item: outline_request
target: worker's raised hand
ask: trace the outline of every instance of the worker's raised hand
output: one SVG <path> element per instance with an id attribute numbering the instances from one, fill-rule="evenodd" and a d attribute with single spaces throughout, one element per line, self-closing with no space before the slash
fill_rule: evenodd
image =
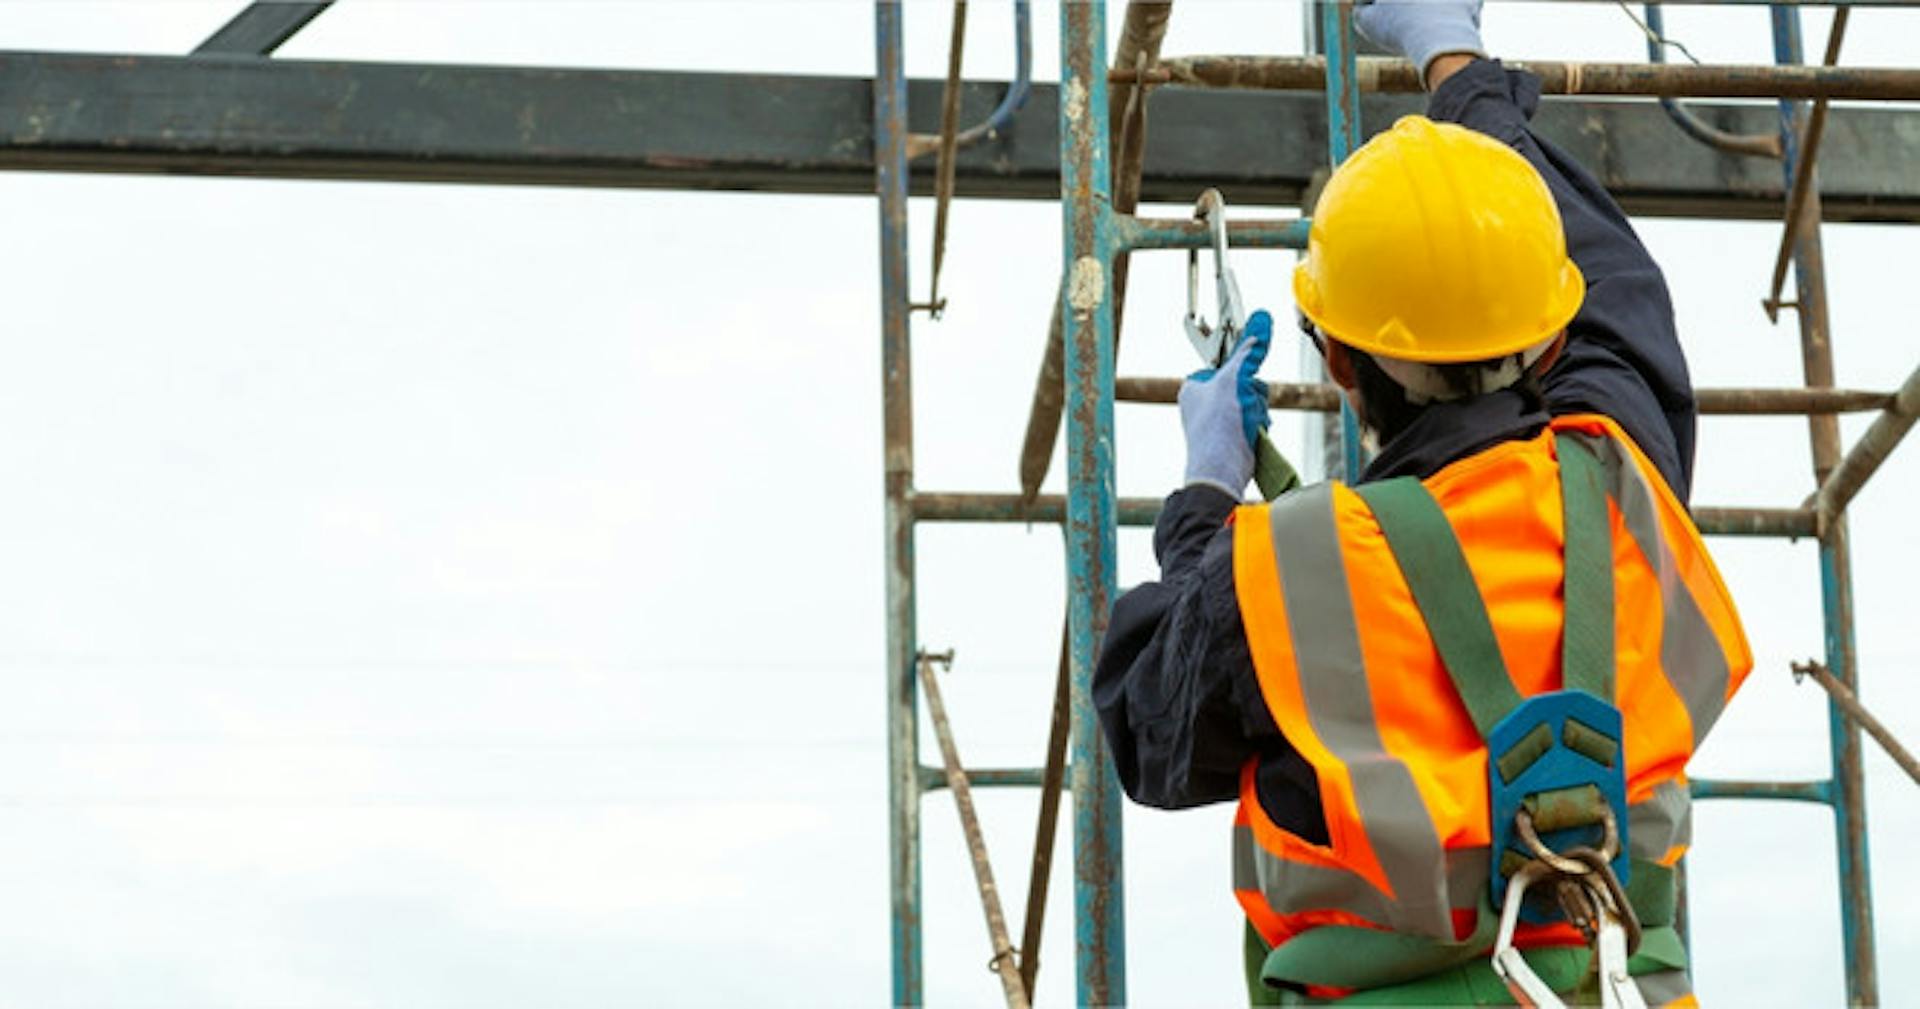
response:
<path id="1" fill-rule="evenodd" d="M 1396 54 L 1406 57 L 1418 67 L 1424 80 L 1434 59 L 1452 52 L 1487 56 L 1479 31 L 1481 0 L 1373 0 L 1355 9 L 1353 20 L 1354 28 L 1367 39 Z"/>
<path id="2" fill-rule="evenodd" d="M 1192 374 L 1181 386 L 1178 400 L 1187 447 L 1186 485 L 1203 484 L 1219 488 L 1237 499 L 1242 497 L 1255 469 L 1254 440 L 1269 424 L 1266 384 L 1255 377 L 1270 348 L 1272 323 L 1270 314 L 1264 310 L 1253 312 L 1231 354 L 1218 368 L 1203 369 Z"/>

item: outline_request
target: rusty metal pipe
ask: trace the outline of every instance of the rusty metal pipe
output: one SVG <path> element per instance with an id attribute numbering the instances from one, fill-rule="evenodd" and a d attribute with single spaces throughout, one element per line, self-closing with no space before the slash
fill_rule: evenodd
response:
<path id="1" fill-rule="evenodd" d="M 966 771 L 970 785 L 975 788 L 1030 788 L 1041 787 L 1045 780 L 1045 771 L 1041 768 L 971 768 Z M 922 790 L 928 792 L 940 790 L 949 786 L 944 768 L 923 765 L 918 769 Z M 1024 945 L 1020 947 L 1023 958 L 1028 952 Z M 1063 787 L 1056 783 L 1056 788 Z"/>
<path id="2" fill-rule="evenodd" d="M 1813 104 L 1800 145 L 1784 219 L 1784 228 L 1777 252 L 1768 295 L 1762 305 L 1770 321 L 1776 321 L 1782 304 L 1780 298 L 1812 181 L 1819 148 L 1823 137 L 1829 103 L 1825 97 Z M 1836 9 L 1824 57 L 1825 66 L 1836 66 L 1851 10 L 1841 7 Z"/>
<path id="3" fill-rule="evenodd" d="M 1873 915 L 1863 747 L 1860 730 L 1832 703 L 1827 711 L 1842 943 L 1848 1004 L 1878 1005 L 1878 971 Z M 1832 387 L 1835 376 L 1821 229 L 1821 199 L 1818 184 L 1809 185 L 1793 243 L 1796 311 L 1806 386 Z M 1819 556 L 1826 665 L 1850 688 L 1858 687 L 1858 670 L 1849 524 L 1842 510 L 1819 524 Z M 1813 478 L 1817 486 L 1826 485 L 1843 454 L 1837 417 L 1810 415 L 1808 423 Z M 1803 62 L 1799 10 L 1774 5 L 1769 11 L 1776 63 L 1797 71 Z M 1805 135 L 1806 110 L 1796 101 L 1780 101 L 1780 132 L 1786 152 L 1781 183 L 1791 189 L 1799 157 L 1797 138 Z"/>
<path id="4" fill-rule="evenodd" d="M 1807 388 L 1777 389 L 1743 388 L 1695 389 L 1696 404 L 1703 415 L 1802 415 L 1876 411 L 1894 408 L 1898 400 L 1897 394 L 1847 389 Z M 1268 383 L 1270 408 L 1322 412 L 1338 410 L 1340 396 L 1337 386 L 1326 383 Z M 1116 399 L 1123 402 L 1171 404 L 1177 401 L 1180 378 L 1123 376 L 1116 379 Z"/>
<path id="5" fill-rule="evenodd" d="M 911 500 L 916 522 L 933 522 L 1043 524 L 1062 524 L 1065 520 L 1065 497 L 1054 494 L 1036 495 L 1030 499 L 1019 493 L 916 492 Z M 1160 498 L 1130 497 L 1115 499 L 1115 514 L 1119 526 L 1150 527 L 1157 517 L 1163 503 Z"/>
<path id="6" fill-rule="evenodd" d="M 1271 408 L 1320 412 L 1330 412 L 1339 410 L 1340 395 L 1337 386 L 1323 383 L 1269 383 L 1268 403 Z M 1173 378 L 1118 377 L 1115 383 L 1116 401 L 1142 403 L 1175 404 L 1182 379 Z"/>
<path id="7" fill-rule="evenodd" d="M 1689 784 L 1692 797 L 1698 799 L 1724 799 L 1728 798 L 1782 800 L 1832 804 L 1832 785 L 1830 781 L 1789 782 L 1709 779 L 1694 778 Z"/>
<path id="8" fill-rule="evenodd" d="M 1509 60 L 1506 65 L 1536 73 L 1546 94 L 1665 97 L 1878 100 L 1920 100 L 1920 68 L 1880 68 L 1786 65 L 1696 65 Z M 1114 69 L 1110 80 L 1238 89 L 1318 91 L 1325 86 L 1324 60 L 1319 57 L 1207 55 L 1164 59 L 1142 74 L 1130 69 Z M 1416 67 L 1401 59 L 1361 58 L 1357 60 L 1357 81 L 1362 92 L 1419 93 L 1424 89 Z"/>
<path id="9" fill-rule="evenodd" d="M 885 558 L 884 573 L 891 923 L 891 1005 L 919 1005 L 924 998 L 921 925 L 920 790 L 917 778 L 919 740 L 914 666 L 916 651 L 914 530 L 910 500 L 913 470 L 908 224 L 907 83 L 904 68 L 904 30 L 901 4 L 878 0 L 875 5 L 876 76 L 872 90 L 874 185 L 878 198 L 883 435 Z"/>
<path id="10" fill-rule="evenodd" d="M 1732 507 L 1694 507 L 1691 512 L 1696 526 L 1703 535 L 1791 538 L 1810 538 L 1817 535 L 1816 515 L 1810 508 L 1791 509 Z"/>
<path id="11" fill-rule="evenodd" d="M 942 753 L 947 785 L 953 793 L 975 876 L 994 954 L 990 966 L 1001 979 L 1007 1004 L 1012 1009 L 1026 1009 L 1030 1004 L 1017 967 L 1017 953 L 1010 941 L 982 831 L 973 802 L 968 775 L 961 762 L 933 668 L 936 663 L 950 667 L 953 653 L 949 651 L 939 656 L 923 652 L 918 657 L 919 676 L 929 715 Z"/>
<path id="12" fill-rule="evenodd" d="M 1111 141 L 1105 0 L 1083 0 L 1059 5 L 1062 100 L 1057 108 L 1062 222 L 1061 275 L 1066 278 L 1063 319 L 1066 507 L 1065 552 L 1070 642 L 1072 825 L 1076 998 L 1081 1005 L 1117 1005 L 1126 1003 L 1122 795 L 1092 700 L 1093 669 L 1117 588 L 1113 378 L 1115 318 L 1112 291 L 1114 192 L 1109 160 Z"/>
<path id="13" fill-rule="evenodd" d="M 1920 367 L 1911 374 L 1888 406 L 1826 477 L 1810 503 L 1819 518 L 1822 530 L 1834 523 L 1864 484 L 1876 471 L 1920 417 Z"/>
<path id="14" fill-rule="evenodd" d="M 1030 871 L 1021 947 L 1020 968 L 1022 984 L 1031 999 L 1035 991 L 1044 927 L 1046 898 L 1050 883 L 1052 860 L 1056 839 L 1061 788 L 1066 774 L 1067 746 L 1069 741 L 1071 698 L 1070 660 L 1070 629 L 1063 619 L 1045 764 L 1039 784 L 1042 790 Z"/>
<path id="15" fill-rule="evenodd" d="M 955 0 L 952 16 L 948 66 L 943 90 L 941 127 L 937 147 L 939 157 L 936 169 L 936 202 L 929 297 L 923 306 L 936 320 L 943 314 L 945 302 L 938 294 L 946 252 L 946 243 L 956 169 L 957 139 L 967 4 L 967 0 Z"/>
<path id="16" fill-rule="evenodd" d="M 916 522 L 1059 524 L 1065 520 L 1065 499 L 1059 495 L 1038 495 L 1030 500 L 1017 493 L 916 492 L 911 499 Z M 1816 535 L 1815 516 L 1811 509 L 1699 507 L 1692 510 L 1696 526 L 1706 535 L 1800 538 Z M 1116 524 L 1125 527 L 1152 527 L 1163 505 L 1162 499 L 1149 497 L 1116 497 Z"/>
<path id="17" fill-rule="evenodd" d="M 1211 228 L 1205 221 L 1192 218 L 1168 219 L 1121 216 L 1116 218 L 1116 241 L 1122 250 L 1165 250 L 1206 249 L 1212 246 Z M 1229 244 L 1236 248 L 1277 249 L 1302 249 L 1306 247 L 1310 223 L 1306 218 L 1286 220 L 1247 220 L 1227 222 Z"/>
<path id="18" fill-rule="evenodd" d="M 1890 407 L 1896 401 L 1893 393 L 1823 387 L 1803 388 L 1782 389 L 1728 388 L 1695 390 L 1696 405 L 1702 414 L 1723 415 L 1823 415 L 1880 410 Z"/>
<path id="19" fill-rule="evenodd" d="M 1910 751 L 1906 750 L 1888 728 L 1863 707 L 1852 690 L 1842 683 L 1821 663 L 1811 660 L 1791 664 L 1797 680 L 1803 676 L 1809 676 L 1828 693 L 1834 703 L 1883 747 L 1889 757 L 1916 782 L 1920 785 L 1920 763 Z"/>
<path id="20" fill-rule="evenodd" d="M 1029 497 L 1036 494 L 1048 471 L 1059 432 L 1064 400 L 1065 366 L 1062 308 L 1064 288 L 1054 301 L 1040 370 L 1036 382 L 1019 465 L 1022 492 Z M 1118 215 L 1131 214 L 1138 204 L 1143 164 L 1146 104 L 1143 90 L 1127 82 L 1113 84 L 1109 92 L 1109 117 L 1121 124 L 1111 141 L 1114 185 L 1113 206 Z M 1171 0 L 1148 2 L 1135 0 L 1127 5 L 1120 37 L 1113 56 L 1113 66 L 1136 68 L 1156 62 L 1171 14 Z M 1123 252 L 1112 262 L 1112 283 L 1116 344 L 1123 319 L 1129 259 Z"/>

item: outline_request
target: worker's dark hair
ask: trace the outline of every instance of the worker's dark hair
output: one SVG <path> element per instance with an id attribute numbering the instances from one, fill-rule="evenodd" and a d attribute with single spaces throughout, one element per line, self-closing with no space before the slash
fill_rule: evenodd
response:
<path id="1" fill-rule="evenodd" d="M 1410 401 L 1404 388 L 1381 368 L 1372 356 L 1349 345 L 1345 347 L 1356 373 L 1356 389 L 1368 424 L 1379 444 L 1383 446 L 1405 431 L 1428 406 Z M 1497 359 L 1430 366 L 1449 390 L 1449 400 L 1479 394 L 1485 370 L 1500 363 Z M 1545 404 L 1536 375 L 1531 367 L 1524 371 L 1520 380 L 1511 386 L 1525 397 L 1529 409 L 1539 409 Z M 1324 355 L 1327 336 L 1303 313 L 1298 313 L 1297 325 Z"/>
<path id="2" fill-rule="evenodd" d="M 1354 367 L 1357 391 L 1368 426 L 1372 429 L 1380 445 L 1384 446 L 1410 427 L 1429 404 L 1413 404 L 1407 397 L 1406 390 L 1382 369 L 1372 356 L 1349 346 L 1345 349 Z M 1499 364 L 1496 360 L 1430 366 L 1456 399 L 1476 394 L 1485 368 Z M 1526 369 L 1519 380 L 1510 387 L 1526 397 L 1529 409 L 1539 409 L 1544 402 L 1534 370 Z"/>

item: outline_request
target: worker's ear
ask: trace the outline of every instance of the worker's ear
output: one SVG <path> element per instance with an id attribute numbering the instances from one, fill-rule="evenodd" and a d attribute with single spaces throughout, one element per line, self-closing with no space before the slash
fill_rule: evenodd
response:
<path id="1" fill-rule="evenodd" d="M 1530 369 L 1535 376 L 1543 375 L 1552 367 L 1564 350 L 1567 340 L 1567 331 L 1563 328 L 1555 339 L 1551 346 L 1534 362 Z"/>
<path id="2" fill-rule="evenodd" d="M 1357 386 L 1357 377 L 1350 351 L 1338 341 L 1333 339 L 1326 339 L 1322 348 L 1325 365 L 1329 378 L 1344 390 L 1354 390 Z"/>
<path id="3" fill-rule="evenodd" d="M 1347 403 L 1370 440 L 1373 436 L 1364 403 L 1358 388 L 1357 374 L 1351 350 L 1334 339 L 1325 339 L 1323 347 L 1323 357 L 1328 377 L 1340 388 Z"/>

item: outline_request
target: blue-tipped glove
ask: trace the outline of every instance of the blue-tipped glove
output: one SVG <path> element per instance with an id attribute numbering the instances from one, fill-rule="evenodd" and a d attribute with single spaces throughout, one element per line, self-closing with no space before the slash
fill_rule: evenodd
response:
<path id="1" fill-rule="evenodd" d="M 1187 446 L 1186 485 L 1204 484 L 1215 487 L 1240 500 L 1255 471 L 1254 443 L 1258 433 L 1270 426 L 1266 384 L 1255 377 L 1271 346 L 1271 315 L 1263 309 L 1252 314 L 1232 352 L 1219 368 L 1196 370 L 1182 385 L 1177 399 Z"/>
<path id="2" fill-rule="evenodd" d="M 1424 82 L 1429 64 L 1439 56 L 1452 53 L 1470 53 L 1483 57 L 1487 54 L 1479 32 L 1481 0 L 1372 0 L 1354 9 L 1353 26 L 1367 39 L 1392 52 L 1406 57 L 1418 68 Z"/>

